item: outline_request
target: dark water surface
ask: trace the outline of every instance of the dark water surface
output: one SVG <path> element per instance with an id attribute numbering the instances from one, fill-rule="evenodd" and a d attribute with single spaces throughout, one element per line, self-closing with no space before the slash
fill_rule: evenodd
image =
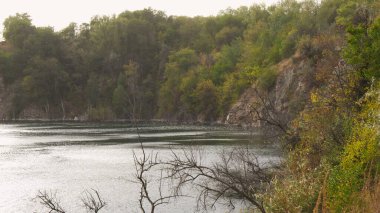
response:
<path id="1" fill-rule="evenodd" d="M 69 123 L 18 123 L 16 124 L 0 124 L 0 212 L 43 212 L 40 204 L 33 199 L 39 190 L 46 190 L 56 192 L 67 212 L 85 212 L 80 201 L 81 196 L 86 189 L 97 189 L 108 203 L 107 207 L 101 212 L 140 212 L 138 208 L 138 197 L 139 187 L 133 181 L 134 167 L 132 149 L 139 153 L 138 135 L 135 128 L 130 125 L 124 124 L 101 123 L 97 124 Z M 248 132 L 217 127 L 183 126 L 140 125 L 139 130 L 141 140 L 148 151 L 157 151 L 160 157 L 170 156 L 171 150 L 186 147 L 190 145 L 199 147 L 208 156 L 210 161 L 217 160 L 216 154 L 243 144 L 249 146 L 259 157 L 263 161 L 277 161 L 280 155 L 275 145 L 262 142 L 257 135 Z M 192 198 L 173 200 L 169 205 L 158 208 L 156 212 L 195 212 L 195 203 Z M 225 212 L 224 208 L 220 206 L 213 212 Z M 196 195 L 196 192 L 188 192 L 188 194 Z"/>

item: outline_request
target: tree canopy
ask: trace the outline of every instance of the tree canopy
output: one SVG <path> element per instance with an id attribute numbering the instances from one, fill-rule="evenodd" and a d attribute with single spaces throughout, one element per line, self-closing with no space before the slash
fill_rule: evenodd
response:
<path id="1" fill-rule="evenodd" d="M 90 109 L 105 108 L 118 118 L 126 118 L 132 107 L 125 96 L 133 94 L 138 101 L 139 108 L 137 117 L 145 119 L 155 118 L 177 119 L 196 119 L 202 116 L 204 120 L 213 120 L 224 117 L 231 106 L 247 87 L 256 82 L 262 89 L 270 89 L 276 78 L 276 71 L 271 68 L 283 59 L 288 58 L 315 38 L 321 35 L 334 36 L 343 36 L 342 32 L 335 30 L 338 25 L 348 29 L 348 47 L 345 51 L 348 60 L 361 66 L 360 71 L 366 76 L 377 75 L 377 67 L 368 69 L 365 63 L 378 64 L 378 58 L 374 52 L 378 53 L 378 19 L 374 24 L 362 23 L 364 14 L 353 14 L 358 1 L 326 0 L 319 3 L 311 0 L 301 2 L 294 0 L 286 0 L 271 6 L 255 5 L 222 11 L 219 15 L 208 17 L 187 17 L 167 16 L 164 12 L 148 9 L 133 12 L 128 11 L 112 16 L 95 16 L 90 22 L 79 25 L 73 23 L 57 33 L 50 27 L 35 27 L 28 14 L 17 14 L 5 19 L 3 35 L 11 49 L 7 50 L 0 49 L 0 71 L 6 85 L 16 91 L 25 91 L 24 95 L 18 96 L 13 103 L 14 107 L 22 109 L 33 103 L 43 107 L 48 103 L 52 107 L 70 106 L 68 111 L 72 111 L 72 115 L 86 113 Z M 137 73 L 133 80 L 139 92 L 133 93 L 125 68 L 130 64 L 135 64 Z M 214 106 L 211 115 L 204 102 L 211 93 Z M 354 18 L 357 24 L 349 25 Z"/>

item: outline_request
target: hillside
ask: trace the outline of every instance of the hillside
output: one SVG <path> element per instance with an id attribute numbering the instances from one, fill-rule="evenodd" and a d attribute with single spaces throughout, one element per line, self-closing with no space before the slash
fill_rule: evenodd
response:
<path id="1" fill-rule="evenodd" d="M 295 87 L 287 84 L 296 84 L 297 77 L 289 82 L 284 77 L 294 78 L 281 66 L 282 60 L 291 60 L 298 50 L 297 58 L 314 57 L 314 52 L 303 52 L 301 45 L 316 45 L 316 51 L 324 51 L 316 39 L 344 38 L 344 33 L 336 27 L 335 18 L 347 19 L 351 14 L 336 13 L 337 9 L 343 5 L 343 1 L 334 0 L 324 1 L 320 4 L 312 1 L 299 2 L 288 0 L 269 7 L 258 5 L 223 11 L 216 17 L 196 17 L 192 18 L 168 16 L 163 12 L 150 9 L 132 12 L 127 11 L 113 17 L 95 16 L 90 23 L 72 24 L 58 33 L 49 27 L 35 27 L 27 14 L 17 14 L 8 18 L 4 23 L 4 41 L 0 49 L 0 72 L 4 85 L 1 112 L 2 119 L 69 119 L 100 120 L 129 119 L 132 113 L 135 118 L 144 119 L 155 118 L 181 122 L 199 121 L 204 122 L 224 122 L 232 107 L 244 92 L 253 85 L 269 91 L 274 87 Z M 277 90 L 278 101 L 284 103 L 290 94 L 280 94 Z M 294 105 L 308 96 L 306 87 L 301 100 L 294 100 Z M 314 72 L 308 68 L 304 67 L 305 72 Z M 308 75 L 299 69 L 300 75 Z M 302 60 L 306 63 L 315 63 Z"/>

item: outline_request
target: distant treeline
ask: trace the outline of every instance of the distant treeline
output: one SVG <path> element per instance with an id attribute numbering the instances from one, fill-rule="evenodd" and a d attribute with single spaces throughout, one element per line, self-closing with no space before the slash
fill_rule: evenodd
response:
<path id="1" fill-rule="evenodd" d="M 349 6 L 357 1 L 342 0 L 304 1 L 287 0 L 271 6 L 256 5 L 221 11 L 219 15 L 208 17 L 185 17 L 167 16 L 164 12 L 148 9 L 133 12 L 127 11 L 115 16 L 95 16 L 90 23 L 72 24 L 57 33 L 50 27 L 36 27 L 28 14 L 17 14 L 5 19 L 3 35 L 5 39 L 0 48 L 0 73 L 7 89 L 10 93 L 11 107 L 9 113 L 16 116 L 30 105 L 37 106 L 56 117 L 72 117 L 87 113 L 91 119 L 128 118 L 133 114 L 135 118 L 142 119 L 160 118 L 178 120 L 196 120 L 211 121 L 225 117 L 232 104 L 236 101 L 245 89 L 254 84 L 265 90 L 271 89 L 275 83 L 276 71 L 272 66 L 283 59 L 291 56 L 298 50 L 309 58 L 318 53 L 318 42 L 322 36 L 326 38 L 343 35 L 344 31 L 336 30 L 354 15 L 354 7 Z"/>

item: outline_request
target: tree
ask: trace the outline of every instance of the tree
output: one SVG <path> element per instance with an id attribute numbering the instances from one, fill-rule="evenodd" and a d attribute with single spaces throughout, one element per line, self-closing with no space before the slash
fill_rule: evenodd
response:
<path id="1" fill-rule="evenodd" d="M 118 84 L 113 93 L 112 103 L 113 107 L 113 111 L 115 112 L 117 116 L 122 118 L 126 115 L 127 109 L 127 103 L 128 105 L 127 98 L 127 94 L 125 89 L 123 85 L 119 84 Z"/>
<path id="2" fill-rule="evenodd" d="M 43 58 L 46 57 L 55 58 L 59 58 L 61 53 L 60 46 L 60 40 L 58 36 L 51 27 L 40 27 L 35 29 L 33 34 L 29 35 L 27 39 L 24 42 L 23 47 L 23 51 L 26 55 L 30 57 L 34 57 L 38 56 Z"/>
<path id="3" fill-rule="evenodd" d="M 22 84 L 25 91 L 28 91 L 30 100 L 33 102 L 44 105 L 46 113 L 49 113 L 50 108 L 50 104 L 61 104 L 63 117 L 65 117 L 64 100 L 66 96 L 69 91 L 69 82 L 68 75 L 63 69 L 58 60 L 54 58 L 43 59 L 39 57 L 34 57 L 28 65 L 25 71 L 26 75 L 23 79 Z"/>
<path id="4" fill-rule="evenodd" d="M 235 71 L 237 63 L 239 62 L 239 59 L 241 55 L 242 42 L 239 40 L 234 40 L 230 45 L 226 45 L 222 47 L 220 52 L 216 55 L 215 60 L 215 64 L 212 66 L 211 71 L 212 72 L 211 77 L 213 81 L 216 85 L 219 85 L 225 81 L 225 76 Z"/>
<path id="5" fill-rule="evenodd" d="M 164 117 L 169 118 L 174 114 L 178 112 L 178 109 L 180 105 L 181 93 L 180 89 L 181 81 L 181 77 L 185 75 L 193 67 L 197 64 L 198 58 L 194 50 L 186 48 L 178 51 L 169 56 L 169 61 L 166 65 L 165 72 L 165 81 L 161 85 L 159 97 L 159 115 Z"/>
<path id="6" fill-rule="evenodd" d="M 128 97 L 128 102 L 131 108 L 131 112 L 133 117 L 130 119 L 134 120 L 142 115 L 142 106 L 144 97 L 143 96 L 143 91 L 141 91 L 142 87 L 141 88 L 139 84 L 141 76 L 140 73 L 140 69 L 139 64 L 133 61 L 131 61 L 126 65 L 124 65 L 125 79 L 126 77 L 125 82 L 127 86 Z"/>
<path id="7" fill-rule="evenodd" d="M 197 102 L 196 98 L 195 90 L 197 86 L 200 76 L 199 70 L 190 70 L 181 80 L 179 88 L 179 91 L 181 95 L 180 99 L 179 110 L 184 119 L 194 119 L 194 115 L 196 114 L 195 108 L 196 110 Z"/>
<path id="8" fill-rule="evenodd" d="M 12 54 L 8 53 L 4 51 L 0 50 L 0 74 L 2 75 L 3 79 L 3 83 L 7 85 L 11 84 L 15 80 L 18 78 L 17 73 L 12 68 L 11 57 L 12 59 Z"/>
<path id="9" fill-rule="evenodd" d="M 204 121 L 213 121 L 216 117 L 218 114 L 218 96 L 217 89 L 211 80 L 204 80 L 206 81 L 201 81 L 197 86 L 196 91 L 195 89 L 195 94 L 197 102 L 197 106 L 196 108 L 198 115 L 202 115 Z"/>
<path id="10" fill-rule="evenodd" d="M 350 25 L 347 29 L 348 35 L 347 41 L 347 45 L 344 51 L 344 56 L 348 63 L 354 66 L 354 67 L 360 74 L 363 78 L 369 81 L 373 77 L 377 78 L 380 77 L 380 60 L 377 56 L 380 54 L 380 50 L 379 46 L 380 42 L 380 18 L 378 18 L 372 23 L 369 16 L 369 12 L 362 8 L 357 13 L 359 14 L 356 16 L 363 16 L 360 18 L 356 18 L 361 20 L 359 23 Z"/>
<path id="11" fill-rule="evenodd" d="M 231 27 L 227 26 L 220 30 L 215 36 L 216 43 L 219 47 L 223 45 L 230 44 L 233 40 L 238 39 L 241 34 L 241 30 L 237 27 Z"/>
<path id="12" fill-rule="evenodd" d="M 100 84 L 96 75 L 94 74 L 92 74 L 88 79 L 86 87 L 86 95 L 88 102 L 88 107 L 91 107 L 96 106 L 99 101 L 100 97 L 98 96 L 100 92 L 99 90 L 100 90 L 99 86 Z"/>
<path id="13" fill-rule="evenodd" d="M 17 13 L 15 16 L 11 16 L 7 18 L 4 22 L 4 28 L 3 35 L 6 40 L 11 42 L 15 47 L 19 48 L 23 48 L 24 43 L 27 38 L 34 32 L 35 28 L 32 24 L 31 19 L 29 15 L 25 13 L 21 14 Z"/>

